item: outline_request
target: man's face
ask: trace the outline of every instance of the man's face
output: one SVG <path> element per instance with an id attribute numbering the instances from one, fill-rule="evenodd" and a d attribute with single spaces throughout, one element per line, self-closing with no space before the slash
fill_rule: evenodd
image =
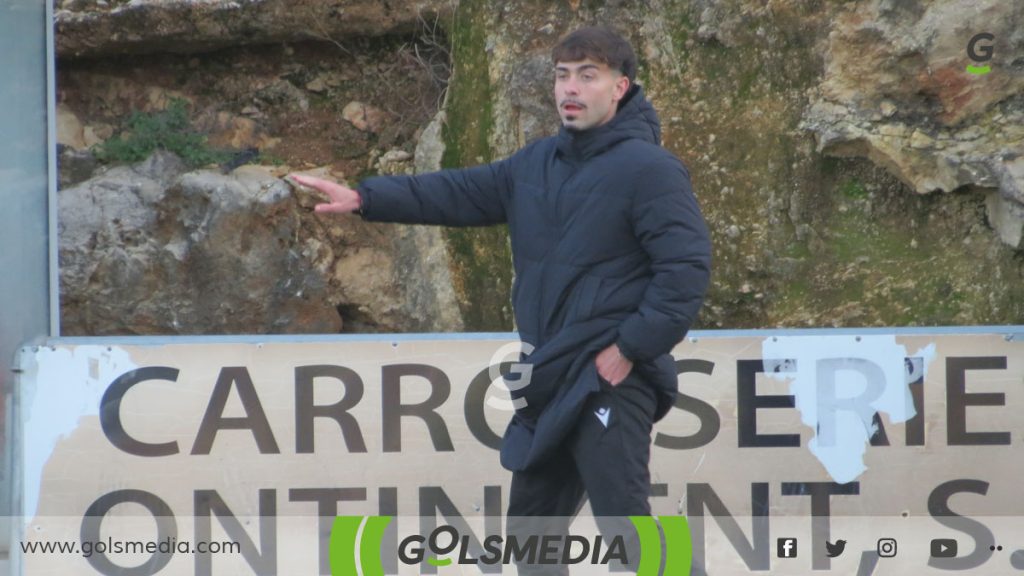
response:
<path id="1" fill-rule="evenodd" d="M 555 68 L 555 99 L 563 125 L 572 130 L 586 130 L 609 122 L 616 112 L 618 103 L 625 94 L 629 86 L 628 78 L 604 64 L 585 59 L 577 62 L 558 62 Z"/>

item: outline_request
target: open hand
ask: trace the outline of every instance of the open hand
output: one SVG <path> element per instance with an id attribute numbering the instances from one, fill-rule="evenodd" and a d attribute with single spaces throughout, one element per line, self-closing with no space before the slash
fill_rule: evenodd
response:
<path id="1" fill-rule="evenodd" d="M 361 198 L 357 191 L 340 184 L 316 177 L 299 174 L 290 174 L 289 178 L 302 185 L 316 190 L 329 197 L 329 202 L 321 203 L 315 206 L 314 211 L 321 213 L 350 213 L 361 208 Z"/>

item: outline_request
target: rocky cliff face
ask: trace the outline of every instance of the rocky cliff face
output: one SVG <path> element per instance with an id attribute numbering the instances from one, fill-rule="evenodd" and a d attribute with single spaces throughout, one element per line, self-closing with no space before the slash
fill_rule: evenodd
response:
<path id="1" fill-rule="evenodd" d="M 119 54 L 174 53 L 200 53 L 236 46 L 317 40 L 332 42 L 337 38 L 370 37 L 414 32 L 421 20 L 450 16 L 455 4 L 445 0 L 382 2 L 370 0 L 57 0 L 55 13 L 58 58 L 94 57 Z"/>
<path id="2" fill-rule="evenodd" d="M 62 145 L 60 206 L 63 333 L 68 334 L 156 334 L 458 331 L 464 328 L 443 236 L 439 229 L 368 225 L 357 217 L 325 218 L 311 213 L 317 199 L 292 188 L 280 177 L 295 170 L 351 181 L 372 173 L 407 173 L 439 169 L 443 147 L 438 111 L 447 79 L 447 55 L 421 31 L 419 39 L 402 34 L 374 40 L 362 37 L 350 45 L 323 42 L 236 47 L 199 55 L 162 53 L 59 60 L 59 120 Z M 206 137 L 178 150 L 183 157 L 206 151 L 226 152 L 219 166 L 187 166 L 182 158 L 160 152 L 141 162 L 99 164 L 94 156 L 117 136 L 128 154 L 137 152 L 144 133 L 171 143 L 183 140 L 163 111 L 184 101 L 191 130 Z M 112 49 L 99 44 L 97 54 Z"/>
<path id="3" fill-rule="evenodd" d="M 886 169 L 919 194 L 948 192 L 967 187 L 988 195 L 988 220 L 1007 244 L 1020 249 L 1024 217 L 1024 106 L 1024 33 L 1019 25 L 1024 19 L 1024 4 L 992 0 L 970 3 L 919 3 L 867 2 L 839 14 L 829 36 L 825 75 L 800 126 L 815 132 L 819 151 L 832 155 L 866 157 Z M 981 44 L 995 48 L 990 65 L 996 72 L 977 76 L 966 72 L 965 42 L 981 31 L 994 37 Z"/>
<path id="4" fill-rule="evenodd" d="M 337 332 L 342 325 L 331 304 L 325 270 L 329 251 L 304 226 L 288 186 L 259 167 L 243 167 L 228 175 L 207 171 L 187 172 L 178 157 L 159 151 L 141 164 L 116 168 L 60 193 L 60 253 L 63 317 L 67 331 L 94 334 L 163 334 L 188 333 L 192 327 L 218 327 L 221 332 L 291 333 L 299 325 L 321 332 Z"/>
<path id="5" fill-rule="evenodd" d="M 555 133 L 557 118 L 550 96 L 550 47 L 562 33 L 589 22 L 612 23 L 632 40 L 641 60 L 640 78 L 662 116 L 665 144 L 685 161 L 715 238 L 715 273 L 702 327 L 1006 324 L 1024 322 L 1024 168 L 1021 121 L 1024 110 L 1024 6 L 1007 1 L 857 2 L 654 0 L 647 2 L 285 2 L 134 0 L 70 0 L 60 3 L 57 18 L 62 139 L 68 144 L 62 175 L 62 285 L 65 333 L 159 333 L 510 330 L 508 245 L 502 229 L 446 231 L 316 218 L 307 211 L 313 200 L 293 193 L 277 177 L 289 169 L 320 170 L 354 182 L 366 174 L 469 165 L 505 156 L 534 138 Z M 176 98 L 188 100 L 192 124 L 217 147 L 238 151 L 259 147 L 262 169 L 187 169 L 161 155 L 133 168 L 99 167 L 84 149 L 111 138 L 133 110 L 160 111 Z M 966 44 L 978 31 L 993 34 L 990 74 L 970 75 Z"/>
<path id="6" fill-rule="evenodd" d="M 64 334 L 321 333 L 380 331 L 457 331 L 462 329 L 443 244 L 436 230 L 405 226 L 383 231 L 351 217 L 328 222 L 310 213 L 317 199 L 292 189 L 271 168 L 244 165 L 225 175 L 218 170 L 187 170 L 177 156 L 159 151 L 142 163 L 114 168 L 60 193 L 60 257 Z"/>

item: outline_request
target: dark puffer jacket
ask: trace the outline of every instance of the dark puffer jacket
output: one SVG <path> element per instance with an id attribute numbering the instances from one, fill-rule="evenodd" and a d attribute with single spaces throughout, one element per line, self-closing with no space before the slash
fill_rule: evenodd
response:
<path id="1" fill-rule="evenodd" d="M 461 226 L 509 223 L 515 274 L 512 298 L 520 339 L 535 348 L 523 361 L 533 365 L 531 381 L 513 394 L 527 401 L 511 420 L 502 444 L 502 463 L 511 470 L 525 470 L 547 458 L 572 427 L 587 395 L 601 388 L 593 357 L 614 341 L 644 380 L 661 392 L 656 420 L 669 410 L 677 392 L 677 374 L 670 350 L 685 336 L 701 305 L 709 281 L 710 239 L 682 163 L 660 145 L 660 123 L 640 87 L 633 85 L 609 123 L 580 133 L 562 129 L 558 136 L 534 141 L 507 159 L 476 167 L 412 176 L 370 178 L 359 185 L 365 220 Z"/>

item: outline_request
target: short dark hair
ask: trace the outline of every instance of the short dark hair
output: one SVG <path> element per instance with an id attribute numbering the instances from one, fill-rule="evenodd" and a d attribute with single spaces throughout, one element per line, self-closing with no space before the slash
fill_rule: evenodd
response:
<path id="1" fill-rule="evenodd" d="M 603 63 L 625 75 L 632 84 L 635 79 L 637 64 L 636 56 L 629 42 L 610 28 L 606 26 L 592 26 L 578 29 L 562 38 L 552 51 L 552 60 L 555 65 L 561 62 L 573 62 L 588 59 Z"/>

